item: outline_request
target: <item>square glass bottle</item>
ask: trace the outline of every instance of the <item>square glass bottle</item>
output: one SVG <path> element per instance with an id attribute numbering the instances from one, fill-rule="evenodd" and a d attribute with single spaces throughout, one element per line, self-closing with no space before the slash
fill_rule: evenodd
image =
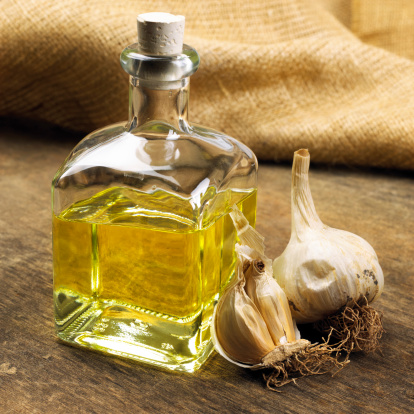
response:
<path id="1" fill-rule="evenodd" d="M 53 246 L 55 323 L 58 337 L 67 343 L 134 359 L 173 370 L 192 372 L 201 366 L 213 349 L 210 336 L 209 324 L 215 303 L 234 272 L 236 235 L 228 211 L 236 203 L 251 223 L 255 224 L 256 209 L 257 161 L 252 151 L 239 141 L 211 129 L 188 122 L 189 78 L 199 67 L 199 56 L 193 48 L 182 44 L 183 17 L 159 13 L 149 13 L 138 17 L 139 42 L 128 47 L 121 53 L 121 66 L 130 76 L 130 100 L 129 121 L 108 126 L 91 133 L 76 146 L 57 172 L 52 184 L 53 212 Z"/>

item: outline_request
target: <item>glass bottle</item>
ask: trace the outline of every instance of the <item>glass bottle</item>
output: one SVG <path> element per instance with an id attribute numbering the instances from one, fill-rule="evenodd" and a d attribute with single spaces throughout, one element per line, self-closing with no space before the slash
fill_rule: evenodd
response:
<path id="1" fill-rule="evenodd" d="M 138 360 L 169 369 L 192 372 L 201 366 L 213 349 L 210 337 L 209 323 L 216 301 L 234 272 L 235 263 L 234 248 L 236 236 L 228 211 L 236 203 L 254 226 L 256 211 L 257 164 L 254 153 L 243 144 L 217 131 L 190 123 L 188 117 L 189 78 L 199 67 L 199 56 L 193 48 L 184 44 L 181 54 L 153 55 L 144 53 L 138 43 L 125 48 L 121 55 L 121 66 L 130 75 L 129 120 L 102 128 L 86 136 L 73 150 L 58 171 L 52 185 L 53 209 L 53 242 L 55 322 L 58 337 L 68 343 Z"/>

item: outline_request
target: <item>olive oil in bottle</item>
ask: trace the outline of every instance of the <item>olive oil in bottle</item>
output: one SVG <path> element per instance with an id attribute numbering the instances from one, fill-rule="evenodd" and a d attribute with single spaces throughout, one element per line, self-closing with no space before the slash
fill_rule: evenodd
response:
<path id="1" fill-rule="evenodd" d="M 257 161 L 254 155 L 246 146 L 223 134 L 188 122 L 189 77 L 198 68 L 199 58 L 196 51 L 180 42 L 184 24 L 184 18 L 161 13 L 150 13 L 138 17 L 139 43 L 127 47 L 121 55 L 121 64 L 130 75 L 130 114 L 128 122 L 112 125 L 94 132 L 78 144 L 56 174 L 53 184 L 53 239 L 55 320 L 58 337 L 66 342 L 170 369 L 191 372 L 200 367 L 212 350 L 209 325 L 215 303 L 234 272 L 236 235 L 228 213 L 232 205 L 237 204 L 251 224 L 255 225 Z M 175 40 L 171 42 L 173 50 L 162 48 L 162 53 L 145 37 L 154 30 L 161 31 Z"/>

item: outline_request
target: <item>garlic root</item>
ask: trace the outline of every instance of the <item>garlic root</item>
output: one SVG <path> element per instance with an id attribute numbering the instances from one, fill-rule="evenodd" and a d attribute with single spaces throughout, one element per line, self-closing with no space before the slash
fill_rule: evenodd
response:
<path id="1" fill-rule="evenodd" d="M 385 332 L 382 322 L 382 312 L 378 311 L 369 305 L 365 297 L 365 304 L 358 302 L 353 302 L 352 306 L 346 306 L 338 312 L 320 321 L 314 323 L 314 328 L 323 333 L 331 333 L 332 337 L 341 341 L 343 349 L 348 352 L 357 352 L 372 353 L 379 349 L 381 336 Z"/>
<path id="2" fill-rule="evenodd" d="M 263 377 L 266 382 L 268 389 L 279 392 L 279 388 L 291 382 L 296 383 L 296 379 L 312 375 L 322 375 L 336 370 L 332 376 L 336 375 L 340 371 L 350 362 L 349 357 L 349 352 L 344 356 L 340 356 L 343 349 L 343 341 L 333 345 L 328 344 L 331 335 L 329 335 L 327 340 L 320 344 L 310 344 L 305 348 L 295 353 L 289 358 L 282 361 L 274 362 L 267 365 L 268 371 L 263 373 Z"/>

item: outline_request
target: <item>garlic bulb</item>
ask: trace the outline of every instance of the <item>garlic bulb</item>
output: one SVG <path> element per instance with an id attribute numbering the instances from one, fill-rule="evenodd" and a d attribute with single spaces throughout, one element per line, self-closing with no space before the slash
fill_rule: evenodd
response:
<path id="1" fill-rule="evenodd" d="M 240 366 L 247 367 L 260 367 L 271 362 L 282 360 L 294 353 L 310 345 L 309 341 L 300 340 L 300 335 L 292 318 L 288 302 L 285 294 L 272 276 L 272 262 L 263 253 L 264 248 L 263 239 L 248 223 L 240 211 L 235 207 L 231 214 L 237 230 L 245 236 L 239 238 L 250 245 L 236 245 L 237 260 L 236 278 L 229 286 L 216 306 L 211 327 L 213 340 L 217 351 L 228 360 Z"/>
<path id="2" fill-rule="evenodd" d="M 292 314 L 298 323 L 314 322 L 323 319 L 353 301 L 357 302 L 365 297 L 370 302 L 379 297 L 382 291 L 384 282 L 383 274 L 374 250 L 367 242 L 357 235 L 344 231 L 331 228 L 322 223 L 316 212 L 310 191 L 308 175 L 310 160 L 309 152 L 303 149 L 294 153 L 292 173 L 292 224 L 291 237 L 288 245 L 282 255 L 273 261 L 273 275 L 286 294 L 291 306 Z"/>

